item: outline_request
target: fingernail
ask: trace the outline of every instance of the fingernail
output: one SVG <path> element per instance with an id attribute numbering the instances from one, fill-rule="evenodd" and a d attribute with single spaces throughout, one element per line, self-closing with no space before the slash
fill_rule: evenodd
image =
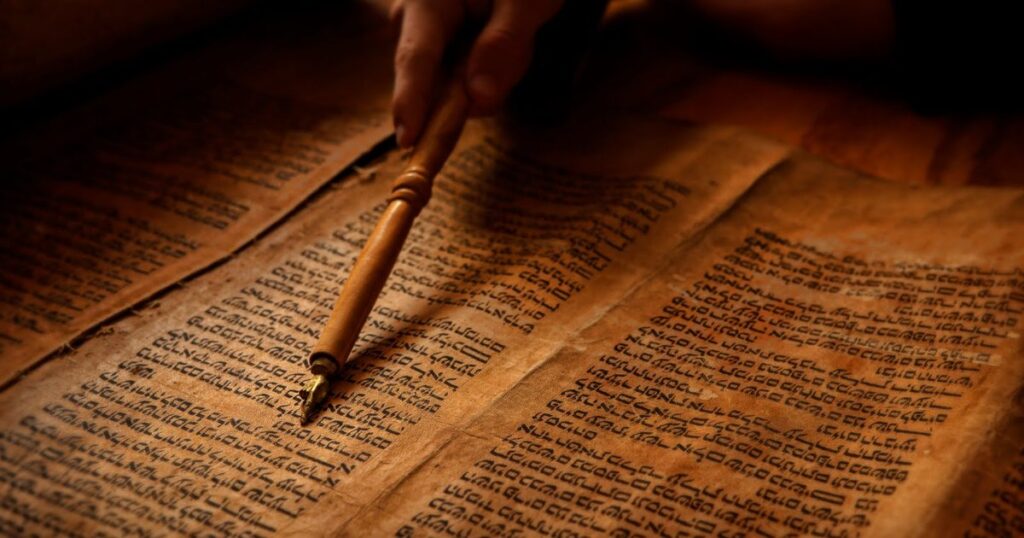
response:
<path id="1" fill-rule="evenodd" d="M 469 83 L 469 88 L 473 97 L 482 100 L 491 101 L 497 97 L 498 91 L 498 85 L 496 79 L 492 76 L 485 74 L 477 74 L 472 77 Z"/>
<path id="2" fill-rule="evenodd" d="M 404 126 L 400 123 L 395 125 L 395 135 L 397 143 L 400 147 L 406 147 L 405 134 L 405 130 Z"/>

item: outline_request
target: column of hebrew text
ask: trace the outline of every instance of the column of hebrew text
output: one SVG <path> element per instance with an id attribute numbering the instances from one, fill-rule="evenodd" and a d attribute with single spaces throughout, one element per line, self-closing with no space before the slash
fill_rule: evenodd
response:
<path id="1" fill-rule="evenodd" d="M 733 210 L 629 298 L 575 338 L 451 440 L 398 487 L 365 506 L 346 528 L 348 535 L 371 532 L 410 536 L 574 536 L 597 535 L 630 536 L 961 536 L 945 507 L 977 505 L 970 535 L 1007 535 L 1020 524 L 1019 444 L 1009 453 L 993 450 L 993 442 L 1006 435 L 1007 415 L 1019 416 L 1014 397 L 1024 381 L 1020 350 L 1021 313 L 1024 308 L 1024 249 L 1021 244 L 1023 194 L 982 190 L 913 190 L 857 177 L 799 158 L 773 170 Z M 977 481 L 978 467 L 1002 469 L 978 490 L 981 504 L 963 484 Z"/>

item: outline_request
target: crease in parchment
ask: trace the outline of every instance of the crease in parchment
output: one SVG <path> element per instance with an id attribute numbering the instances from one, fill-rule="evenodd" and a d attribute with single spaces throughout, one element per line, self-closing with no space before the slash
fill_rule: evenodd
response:
<path id="1" fill-rule="evenodd" d="M 247 234 L 239 234 L 238 239 L 243 240 L 235 246 L 226 245 L 196 260 L 195 266 L 182 272 L 178 279 L 163 286 L 141 294 L 136 299 L 129 302 L 123 297 L 115 301 L 109 313 L 100 316 L 93 322 L 76 331 L 69 332 L 66 337 L 56 342 L 50 349 L 27 361 L 4 379 L 0 379 L 0 394 L 15 386 L 32 372 L 49 362 L 72 353 L 82 344 L 95 337 L 102 336 L 103 331 L 124 319 L 136 315 L 154 302 L 186 286 L 191 282 L 222 267 L 238 255 L 269 235 L 317 200 L 326 194 L 346 190 L 360 184 L 362 176 L 349 172 L 383 157 L 392 149 L 393 143 L 390 133 L 371 138 L 373 143 L 350 158 L 337 160 L 335 165 L 326 164 L 315 174 L 324 176 L 306 195 L 298 198 L 293 205 L 283 205 L 261 226 L 256 226 Z M 370 135 L 371 128 L 357 136 Z"/>

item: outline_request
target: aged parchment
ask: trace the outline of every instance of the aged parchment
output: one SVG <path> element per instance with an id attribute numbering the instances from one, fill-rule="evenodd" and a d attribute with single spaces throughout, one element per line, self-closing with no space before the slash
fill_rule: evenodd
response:
<path id="1" fill-rule="evenodd" d="M 914 189 L 859 177 L 738 131 L 637 119 L 589 120 L 548 131 L 473 123 L 443 172 L 330 403 L 310 428 L 297 427 L 295 394 L 306 376 L 302 364 L 400 165 L 394 158 L 324 194 L 240 255 L 131 317 L 103 329 L 72 354 L 48 362 L 0 394 L 0 530 L 6 534 L 304 536 L 740 535 L 928 536 L 999 531 L 984 515 L 1013 516 L 1013 498 L 997 492 L 1012 486 L 1019 438 L 1020 312 L 1024 304 L 1024 192 L 977 189 Z"/>
<path id="2" fill-rule="evenodd" d="M 580 333 L 466 427 L 452 427 L 440 447 L 395 489 L 353 500 L 359 515 L 338 527 L 343 535 L 567 536 L 586 535 L 643 536 L 965 536 L 1010 536 L 1021 531 L 1020 391 L 1024 382 L 1020 337 L 1024 292 L 1024 192 L 977 189 L 914 189 L 863 178 L 799 155 L 774 168 L 723 218 L 651 273 L 649 280 L 597 322 Z"/>
<path id="3" fill-rule="evenodd" d="M 253 239 L 390 133 L 388 103 L 390 43 L 379 11 L 353 2 L 346 6 L 296 7 L 285 15 L 255 14 L 239 23 L 236 31 L 125 86 L 83 109 L 71 111 L 28 135 L 4 154 L 6 170 L 0 205 L 0 386 L 98 323 L 219 260 Z"/>
<path id="4" fill-rule="evenodd" d="M 352 179 L 322 197 L 245 252 L 152 306 L 99 332 L 75 352 L 46 363 L 0 395 L 0 504 L 4 532 L 82 535 L 205 533 L 231 535 L 329 534 L 358 510 L 409 474 L 465 424 L 560 349 L 571 334 L 592 323 L 663 263 L 670 252 L 724 213 L 758 177 L 781 160 L 787 149 L 725 129 L 699 129 L 658 122 L 589 122 L 566 131 L 507 133 L 472 123 L 436 186 L 434 198 L 422 215 L 334 395 L 322 416 L 308 428 L 297 427 L 296 391 L 306 376 L 303 363 L 358 249 L 377 217 L 399 162 L 385 162 L 371 181 Z"/>

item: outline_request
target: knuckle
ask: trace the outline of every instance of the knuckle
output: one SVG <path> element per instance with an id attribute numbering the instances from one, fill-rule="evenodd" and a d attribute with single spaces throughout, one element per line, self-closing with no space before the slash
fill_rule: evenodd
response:
<path id="1" fill-rule="evenodd" d="M 404 67 L 436 61 L 440 58 L 440 51 L 435 47 L 429 46 L 419 43 L 403 40 L 396 49 L 395 58 L 395 64 L 400 67 Z"/>
<path id="2" fill-rule="evenodd" d="M 396 91 L 392 97 L 391 104 L 391 108 L 397 116 L 400 113 L 405 111 L 408 107 L 408 102 L 409 100 L 405 92 L 400 91 Z"/>
<path id="3" fill-rule="evenodd" d="M 481 44 L 485 46 L 503 49 L 514 49 L 521 46 L 524 41 L 523 31 L 504 25 L 489 28 L 487 32 L 480 37 Z"/>

